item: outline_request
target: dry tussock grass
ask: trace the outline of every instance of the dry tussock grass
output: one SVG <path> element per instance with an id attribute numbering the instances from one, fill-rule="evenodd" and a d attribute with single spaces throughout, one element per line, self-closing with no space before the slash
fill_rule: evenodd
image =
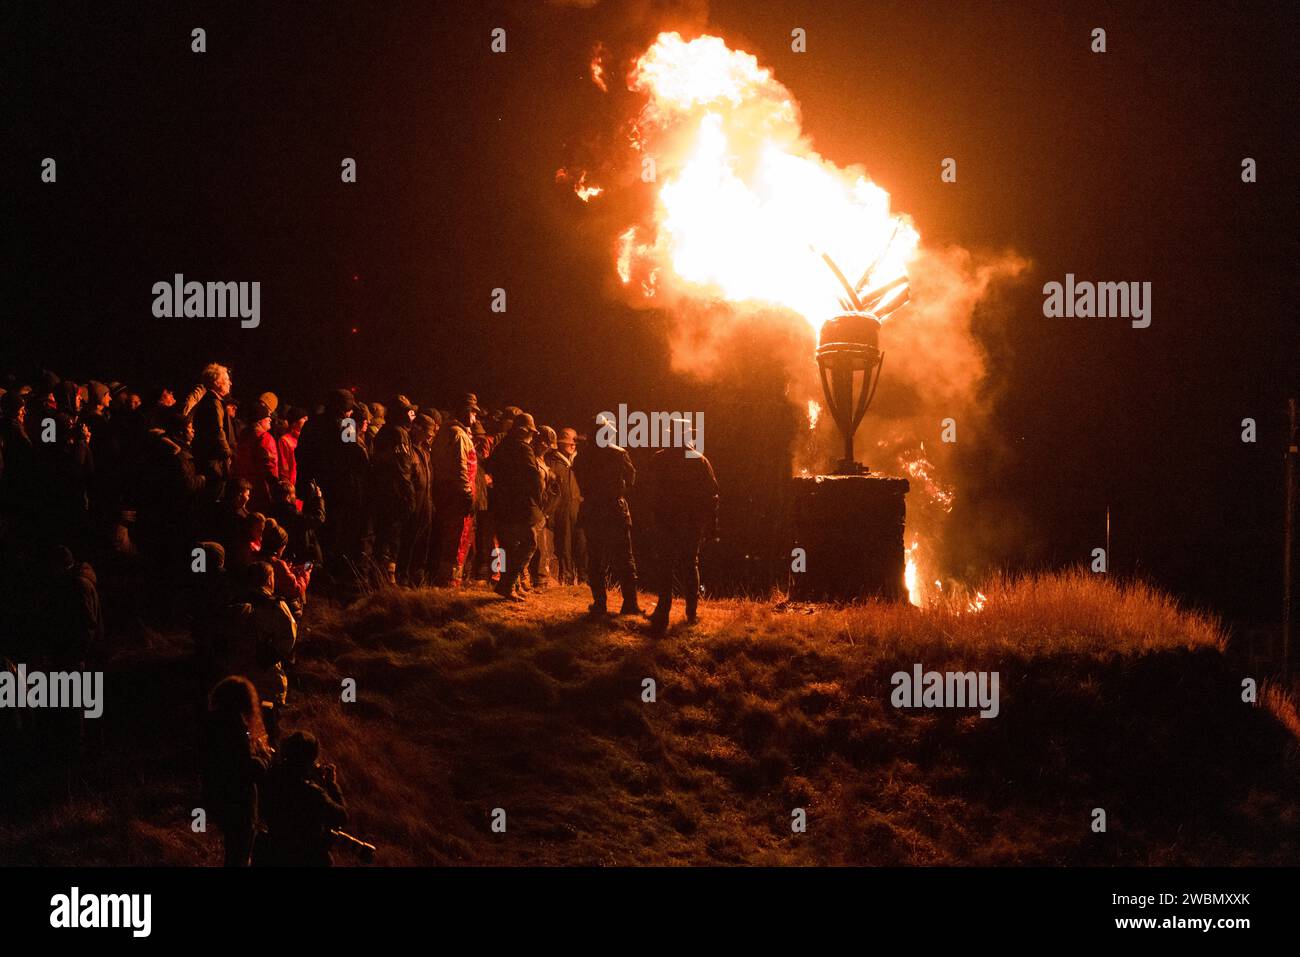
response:
<path id="1" fill-rule="evenodd" d="M 349 796 L 355 833 L 377 842 L 385 864 L 918 864 L 1297 863 L 1297 720 L 1290 700 L 1266 688 L 1263 708 L 1243 705 L 1220 625 L 1142 584 L 1117 586 L 1081 571 L 989 582 L 983 612 L 970 613 L 965 594 L 926 610 L 894 605 L 811 608 L 746 601 L 707 603 L 695 628 L 677 624 L 661 642 L 649 638 L 644 621 L 588 619 L 581 589 L 555 589 L 520 607 L 479 591 L 381 590 L 347 607 L 316 602 L 300 647 L 293 706 L 285 725 L 316 731 Z M 215 839 L 188 833 L 188 812 L 197 795 L 186 721 L 148 735 L 144 754 L 118 748 L 89 772 L 116 783 L 0 825 L 0 860 L 55 863 L 90 855 L 101 862 L 215 863 Z M 929 670 L 998 670 L 1002 714 L 986 721 L 972 711 L 900 710 L 889 705 L 890 675 L 917 662 Z M 135 685 L 178 673 L 184 657 L 173 642 L 171 655 L 136 662 Z M 508 833 L 491 834 L 488 817 L 495 806 L 507 811 Z M 798 806 L 808 811 L 808 833 L 792 834 L 789 815 Z M 1094 806 L 1108 809 L 1107 835 L 1088 830 Z M 338 700 L 343 678 L 357 681 L 357 704 Z M 657 702 L 642 702 L 644 679 L 656 681 Z"/>

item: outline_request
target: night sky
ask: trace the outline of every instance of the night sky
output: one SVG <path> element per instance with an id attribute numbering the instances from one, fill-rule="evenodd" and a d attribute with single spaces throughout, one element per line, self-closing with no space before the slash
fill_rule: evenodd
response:
<path id="1" fill-rule="evenodd" d="M 239 396 L 269 388 L 303 403 L 340 384 L 377 399 L 399 390 L 441 406 L 468 389 L 495 405 L 513 401 L 560 425 L 618 405 L 712 410 L 711 441 L 780 448 L 787 422 L 668 374 L 665 316 L 630 308 L 612 291 L 613 220 L 582 206 L 553 178 L 617 106 L 593 87 L 585 69 L 598 39 L 620 56 L 639 52 L 661 28 L 711 32 L 756 55 L 801 101 L 804 128 L 822 154 L 843 166 L 860 161 L 932 244 L 1017 252 L 1033 265 L 977 322 L 1000 441 L 969 450 L 953 526 L 963 567 L 1033 567 L 1082 561 L 1102 539 L 1105 507 L 1112 508 L 1115 570 L 1141 573 L 1236 619 L 1270 621 L 1279 615 L 1284 401 L 1297 393 L 1296 17 L 1292 4 L 718 3 L 708 4 L 301 4 L 9 4 L 4 13 L 6 207 L 1 372 L 50 368 L 64 375 L 188 387 L 208 359 L 231 363 Z M 179 271 L 196 280 L 260 280 L 263 324 L 250 331 L 229 320 L 154 319 L 151 286 Z M 1153 283 L 1153 325 L 1141 331 L 1118 319 L 1044 319 L 1041 286 L 1070 272 L 1081 279 Z M 958 158 L 958 183 L 940 183 L 939 161 Z M 508 289 L 508 314 L 488 310 L 491 289 Z M 342 157 L 358 160 L 358 183 L 340 183 Z M 790 29 L 807 30 L 809 53 L 790 52 Z M 57 184 L 39 182 L 43 157 L 58 160 Z M 505 27 L 509 52 L 492 55 L 489 32 Z M 1092 28 L 1106 28 L 1108 53 L 1089 51 Z M 1241 419 L 1258 420 L 1258 443 L 1241 442 Z M 1258 183 L 1241 182 L 1242 158 L 1258 161 Z M 207 53 L 191 53 L 190 30 L 207 30 Z"/>

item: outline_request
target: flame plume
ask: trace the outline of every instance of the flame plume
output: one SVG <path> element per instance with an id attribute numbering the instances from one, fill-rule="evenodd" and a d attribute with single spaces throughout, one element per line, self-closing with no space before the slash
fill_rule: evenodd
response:
<path id="1" fill-rule="evenodd" d="M 903 276 L 920 239 L 909 219 L 891 214 L 888 193 L 855 168 L 841 169 L 815 152 L 802 134 L 798 109 L 790 92 L 749 54 L 729 49 L 722 39 L 706 35 L 686 42 L 678 33 L 663 33 L 636 61 L 629 76 L 628 87 L 649 97 L 632 128 L 632 146 L 653 159 L 658 190 L 652 222 L 623 233 L 618 254 L 623 282 L 655 274 L 652 290 L 669 281 L 682 294 L 793 310 L 815 330 L 837 310 L 838 287 L 827 278 L 823 256 L 843 265 L 853 275 L 874 261 L 870 282 L 877 288 Z"/>

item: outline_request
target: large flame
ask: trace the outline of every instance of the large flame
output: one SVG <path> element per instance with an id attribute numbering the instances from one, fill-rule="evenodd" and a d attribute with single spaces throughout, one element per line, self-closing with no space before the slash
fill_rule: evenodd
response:
<path id="1" fill-rule="evenodd" d="M 663 33 L 636 61 L 628 78 L 629 88 L 649 96 L 632 130 L 632 145 L 652 161 L 657 194 L 652 224 L 627 230 L 620 238 L 619 273 L 625 284 L 638 279 L 645 294 L 652 294 L 660 283 L 671 282 L 686 294 L 794 310 L 815 329 L 840 310 L 843 291 L 821 257 L 828 254 L 852 282 L 874 263 L 869 285 L 874 288 L 904 275 L 920 238 L 908 219 L 891 214 L 888 194 L 857 169 L 841 169 L 813 151 L 801 131 L 798 109 L 790 92 L 749 54 L 729 49 L 722 39 L 706 35 L 687 42 L 678 33 Z"/>
<path id="2" fill-rule="evenodd" d="M 941 602 L 962 611 L 979 612 L 985 598 L 940 573 L 942 530 L 955 501 L 952 485 L 939 478 L 914 427 L 965 409 L 982 366 L 969 332 L 970 310 L 991 278 L 1024 266 L 970 269 L 964 255 L 920 250 L 920 235 L 908 217 L 892 213 L 889 194 L 856 166 L 841 167 L 818 154 L 802 131 L 799 108 L 792 94 L 753 56 L 707 34 L 688 41 L 677 33 L 663 33 L 630 65 L 626 86 L 646 99 L 625 130 L 638 169 L 605 163 L 611 193 L 649 188 L 649 201 L 634 223 L 619 227 L 615 267 L 622 284 L 669 313 L 681 305 L 706 305 L 680 310 L 691 321 L 714 321 L 714 303 L 799 315 L 815 335 L 826 320 L 849 309 L 855 295 L 887 287 L 889 294 L 866 307 L 884 315 L 906 300 L 910 271 L 925 281 L 912 316 L 890 340 L 911 345 L 893 369 L 927 411 L 878 447 L 911 482 L 905 577 L 910 602 L 926 608 Z M 808 429 L 802 442 L 811 463 L 823 410 L 806 392 L 795 398 L 807 408 Z M 600 189 L 575 168 L 562 178 L 583 201 L 607 202 Z M 592 62 L 592 80 L 603 89 L 613 66 L 599 55 Z"/>
<path id="3" fill-rule="evenodd" d="M 911 545 L 905 547 L 905 585 L 908 593 L 909 601 L 912 605 L 920 607 L 924 602 L 924 593 L 921 585 L 919 568 L 916 555 L 920 546 L 919 539 L 914 539 Z"/>
<path id="4" fill-rule="evenodd" d="M 810 430 L 815 430 L 819 422 L 822 410 L 820 403 L 813 399 L 809 399 L 807 403 L 807 414 Z"/>

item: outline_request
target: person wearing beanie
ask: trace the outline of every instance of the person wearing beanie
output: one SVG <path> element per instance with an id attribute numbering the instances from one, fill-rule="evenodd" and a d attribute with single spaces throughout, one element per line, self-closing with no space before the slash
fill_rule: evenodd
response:
<path id="1" fill-rule="evenodd" d="M 107 385 L 92 379 L 88 384 L 88 405 L 80 411 L 79 421 L 86 426 L 90 433 L 92 448 L 100 456 L 106 452 L 104 448 L 109 432 L 109 423 L 111 396 Z"/>
<path id="2" fill-rule="evenodd" d="M 237 445 L 233 472 L 234 478 L 248 481 L 251 487 L 249 509 L 264 513 L 270 510 L 273 498 L 272 487 L 279 482 L 279 457 L 276 443 L 270 432 L 271 422 L 271 411 L 259 400 L 253 403 L 250 421 Z"/>
<path id="3" fill-rule="evenodd" d="M 285 408 L 283 417 L 284 431 L 277 437 L 278 468 L 280 481 L 286 481 L 296 489 L 297 485 L 297 449 L 301 434 L 308 418 L 306 410 L 292 405 Z"/>

